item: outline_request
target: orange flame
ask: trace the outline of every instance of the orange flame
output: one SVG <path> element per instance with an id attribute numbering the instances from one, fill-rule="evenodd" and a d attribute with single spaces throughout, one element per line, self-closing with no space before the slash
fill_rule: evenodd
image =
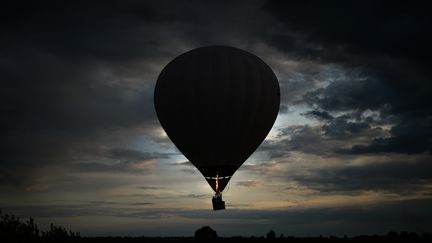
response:
<path id="1" fill-rule="evenodd" d="M 216 182 L 215 189 L 216 187 L 216 192 L 218 192 L 218 175 L 216 175 Z"/>

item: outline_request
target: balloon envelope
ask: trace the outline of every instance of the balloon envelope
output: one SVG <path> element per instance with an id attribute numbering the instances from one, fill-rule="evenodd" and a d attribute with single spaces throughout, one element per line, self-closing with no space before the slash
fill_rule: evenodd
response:
<path id="1" fill-rule="evenodd" d="M 209 46 L 192 50 L 179 56 L 166 65 L 159 75 L 155 88 L 154 103 L 159 121 L 169 137 L 176 146 L 184 155 L 206 178 L 213 190 L 221 192 L 235 172 L 257 148 L 265 138 L 272 127 L 279 111 L 280 99 L 280 91 L 277 79 L 271 68 L 256 56 L 250 53 L 236 48 L 223 46 Z M 216 177 L 220 178 L 216 186 Z"/>

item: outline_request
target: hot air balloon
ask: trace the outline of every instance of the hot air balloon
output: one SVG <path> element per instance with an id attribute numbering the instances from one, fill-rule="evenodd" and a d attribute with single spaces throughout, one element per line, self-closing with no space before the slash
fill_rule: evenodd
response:
<path id="1" fill-rule="evenodd" d="M 154 103 L 158 119 L 169 138 L 183 154 L 202 174 L 216 194 L 213 198 L 213 210 L 225 209 L 225 204 L 222 198 L 222 192 L 235 172 L 261 144 L 271 129 L 276 119 L 280 104 L 280 90 L 277 78 L 269 66 L 258 57 L 244 50 L 226 46 L 208 46 L 191 50 L 177 57 L 166 65 L 160 74 L 157 80 L 154 93 Z"/>

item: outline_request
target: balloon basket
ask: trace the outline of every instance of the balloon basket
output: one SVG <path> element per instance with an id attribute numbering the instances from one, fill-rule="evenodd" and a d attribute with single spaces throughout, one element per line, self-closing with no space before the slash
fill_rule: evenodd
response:
<path id="1" fill-rule="evenodd" d="M 220 193 L 216 193 L 214 197 L 213 195 L 212 202 L 213 206 L 213 210 L 221 210 L 225 209 L 225 203 L 222 199 L 222 194 Z"/>

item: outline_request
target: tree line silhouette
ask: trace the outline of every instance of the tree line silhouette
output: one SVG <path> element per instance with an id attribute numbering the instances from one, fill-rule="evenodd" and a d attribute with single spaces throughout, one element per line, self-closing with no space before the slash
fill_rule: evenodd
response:
<path id="1" fill-rule="evenodd" d="M 0 211 L 0 238 L 2 242 L 18 241 L 23 242 L 65 242 L 72 242 L 78 239 L 82 239 L 79 233 L 68 230 L 61 226 L 56 226 L 51 222 L 49 230 L 45 231 L 41 231 L 35 223 L 32 217 L 23 223 L 20 219 L 14 215 L 4 214 Z M 7 241 L 3 241 L 4 240 L 9 240 Z"/>
<path id="2" fill-rule="evenodd" d="M 228 237 L 219 237 L 216 231 L 207 226 L 202 227 L 195 231 L 194 237 L 100 237 L 82 237 L 80 233 L 69 230 L 61 226 L 57 226 L 51 223 L 49 229 L 45 231 L 40 230 L 32 218 L 25 221 L 14 215 L 4 214 L 0 211 L 0 242 L 159 242 L 157 243 L 166 242 L 299 242 L 303 243 L 310 242 L 425 242 L 432 242 L 432 233 L 400 232 L 390 232 L 385 235 L 374 235 L 370 236 L 366 235 L 351 237 L 346 236 L 342 237 L 330 236 L 326 237 L 322 236 L 316 237 L 300 237 L 288 236 L 286 237 L 282 234 L 277 236 L 275 231 L 271 230 L 264 236 L 256 236 L 244 237 L 240 236 Z"/>

